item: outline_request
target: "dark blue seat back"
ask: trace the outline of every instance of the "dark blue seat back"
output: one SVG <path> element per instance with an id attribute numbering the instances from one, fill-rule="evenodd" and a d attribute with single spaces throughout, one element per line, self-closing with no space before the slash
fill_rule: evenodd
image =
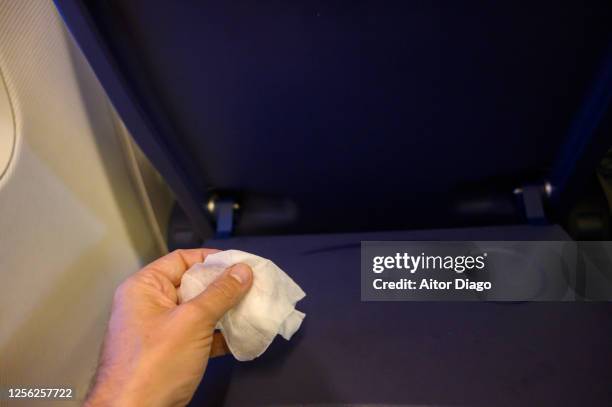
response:
<path id="1" fill-rule="evenodd" d="M 428 2 L 377 1 L 251 2 L 171 2 L 106 0 L 82 2 L 134 98 L 156 128 L 162 144 L 200 200 L 212 189 L 242 196 L 257 194 L 291 200 L 299 211 L 291 226 L 292 231 L 343 231 L 455 225 L 466 219 L 461 213 L 466 195 L 481 212 L 493 214 L 485 223 L 515 222 L 518 218 L 509 201 L 514 187 L 546 180 L 603 57 L 609 40 L 612 9 L 610 2 L 494 2 L 441 0 Z M 75 1 L 56 1 L 61 6 Z"/>

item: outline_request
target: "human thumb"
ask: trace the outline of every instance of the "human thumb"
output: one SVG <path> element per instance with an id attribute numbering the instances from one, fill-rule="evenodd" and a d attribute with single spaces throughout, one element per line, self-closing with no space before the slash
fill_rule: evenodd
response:
<path id="1" fill-rule="evenodd" d="M 199 308 L 206 323 L 214 326 L 225 313 L 240 302 L 251 286 L 253 278 L 252 270 L 247 264 L 238 263 L 228 268 L 201 293 L 194 298 L 188 301 Z"/>

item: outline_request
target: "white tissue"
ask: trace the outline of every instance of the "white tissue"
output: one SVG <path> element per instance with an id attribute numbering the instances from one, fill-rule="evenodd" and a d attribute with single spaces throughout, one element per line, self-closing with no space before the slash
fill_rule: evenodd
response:
<path id="1" fill-rule="evenodd" d="M 282 270 L 269 260 L 252 254 L 236 250 L 227 250 L 207 256 L 204 263 L 195 264 L 183 275 L 179 289 L 179 302 L 185 302 L 198 295 L 227 268 L 238 263 L 248 264 L 253 269 L 253 282 L 252 286 L 241 302 L 225 314 L 216 326 L 223 334 L 230 350 L 236 359 L 240 361 L 251 360 L 261 355 L 269 346 L 278 333 L 288 341 L 299 328 L 306 314 L 295 309 L 295 304 L 305 296 L 303 290 Z"/>

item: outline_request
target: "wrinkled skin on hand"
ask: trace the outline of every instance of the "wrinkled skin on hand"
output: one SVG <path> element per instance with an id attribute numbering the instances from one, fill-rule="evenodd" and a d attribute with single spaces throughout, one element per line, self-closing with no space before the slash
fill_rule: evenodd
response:
<path id="1" fill-rule="evenodd" d="M 103 343 L 100 361 L 94 384 L 85 402 L 85 406 L 184 406 L 190 401 L 204 374 L 209 358 L 225 354 L 228 350 L 222 335 L 214 329 L 219 319 L 242 299 L 252 284 L 252 270 L 246 265 L 238 264 L 229 268 L 202 293 L 188 302 L 178 305 L 177 288 L 185 271 L 194 264 L 203 262 L 206 256 L 217 251 L 212 249 L 192 249 L 175 251 L 153 262 L 131 276 L 120 285 L 115 293 L 107 332 Z"/>

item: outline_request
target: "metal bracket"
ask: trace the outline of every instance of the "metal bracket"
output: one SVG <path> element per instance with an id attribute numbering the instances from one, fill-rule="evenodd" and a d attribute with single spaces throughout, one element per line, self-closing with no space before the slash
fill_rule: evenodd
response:
<path id="1" fill-rule="evenodd" d="M 215 237 L 228 237 L 232 234 L 234 226 L 234 212 L 237 207 L 237 205 L 233 199 L 225 198 L 219 198 L 215 199 L 211 199 L 208 203 L 207 206 L 208 211 L 214 216 L 216 225 L 216 230 Z"/>
<path id="2" fill-rule="evenodd" d="M 543 186 L 537 185 L 529 185 L 515 189 L 514 193 L 517 195 L 521 195 L 522 204 L 528 223 L 537 225 L 548 224 L 544 208 L 544 197 L 550 195 L 551 187 L 549 183 L 544 184 Z"/>

